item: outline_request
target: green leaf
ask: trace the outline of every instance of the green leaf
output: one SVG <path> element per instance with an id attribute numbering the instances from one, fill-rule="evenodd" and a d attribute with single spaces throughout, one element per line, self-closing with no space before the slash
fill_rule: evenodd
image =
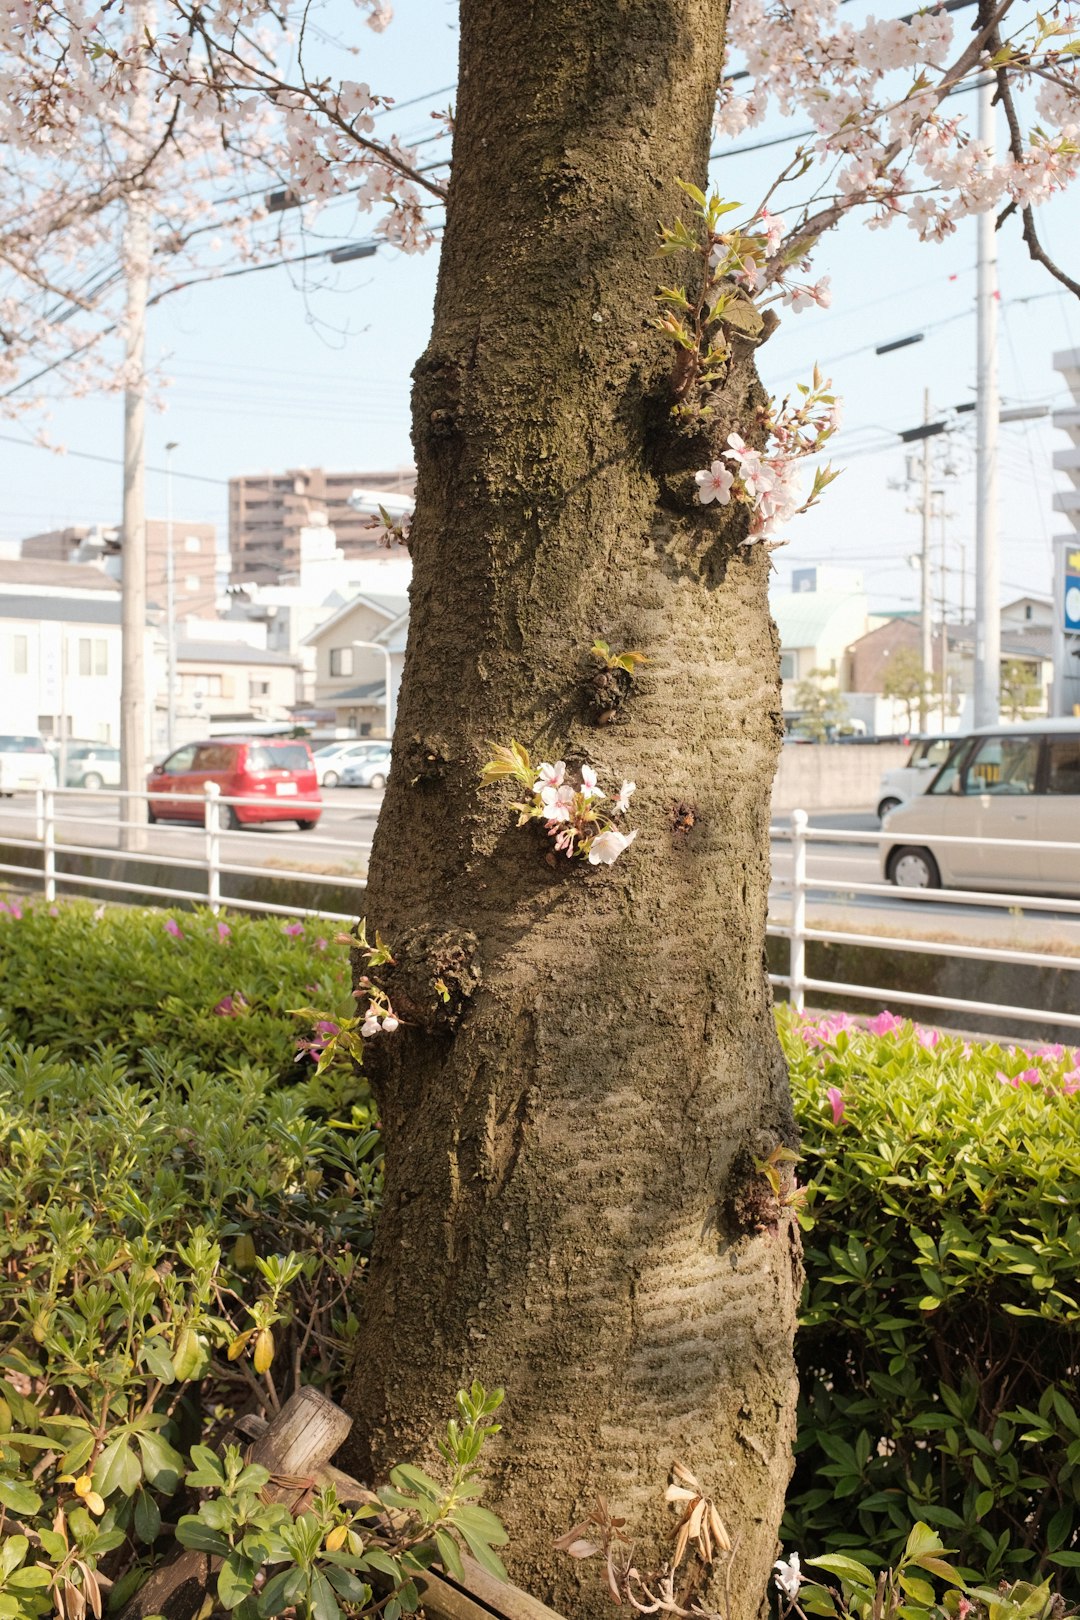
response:
<path id="1" fill-rule="evenodd" d="M 184 1471 L 184 1461 L 180 1453 L 157 1433 L 139 1433 L 136 1437 L 141 1451 L 145 1475 L 154 1488 L 166 1495 L 171 1495 L 175 1490 Z"/>
<path id="2" fill-rule="evenodd" d="M 12 1512 L 22 1516 L 32 1516 L 38 1512 L 42 1503 L 42 1498 L 28 1486 L 18 1481 L 0 1476 L 0 1505 Z"/>
<path id="3" fill-rule="evenodd" d="M 828 1617 L 835 1617 L 837 1612 L 835 1600 L 828 1588 L 812 1583 L 805 1583 L 799 1588 L 798 1600 L 800 1607 L 810 1614 Z"/>
<path id="4" fill-rule="evenodd" d="M 194 1466 L 186 1475 L 186 1482 L 190 1487 L 219 1488 L 225 1484 L 225 1474 L 224 1467 L 214 1451 L 205 1445 L 198 1444 L 191 1447 L 190 1455 Z"/>
<path id="5" fill-rule="evenodd" d="M 161 1513 L 151 1493 L 144 1488 L 136 1494 L 134 1508 L 134 1526 L 136 1534 L 143 1543 L 149 1546 L 156 1540 L 161 1528 Z"/>
<path id="6" fill-rule="evenodd" d="M 370 1600 L 371 1588 L 360 1580 L 350 1571 L 331 1564 L 325 1571 L 326 1577 L 337 1593 L 348 1602 L 362 1608 Z"/>
<path id="7" fill-rule="evenodd" d="M 807 1560 L 807 1564 L 825 1569 L 829 1573 L 835 1575 L 843 1581 L 848 1581 L 864 1590 L 872 1592 L 876 1585 L 875 1578 L 867 1567 L 856 1560 L 841 1554 L 831 1554 L 814 1559 Z"/>
<path id="8" fill-rule="evenodd" d="M 310 1609 L 313 1620 L 340 1620 L 340 1610 L 334 1591 L 326 1577 L 319 1569 L 314 1569 L 310 1575 L 309 1594 Z"/>
<path id="9" fill-rule="evenodd" d="M 477 1563 L 497 1580 L 508 1581 L 508 1576 L 506 1570 L 500 1559 L 487 1542 L 475 1533 L 459 1523 L 456 1527 Z"/>
<path id="10" fill-rule="evenodd" d="M 461 1581 L 465 1573 L 457 1544 L 452 1536 L 440 1528 L 435 1528 L 434 1538 L 442 1566 L 454 1579 Z"/>
<path id="11" fill-rule="evenodd" d="M 29 1540 L 25 1535 L 17 1534 L 7 1537 L 0 1547 L 0 1577 L 7 1576 L 21 1564 L 25 1558 L 29 1549 Z"/>
<path id="12" fill-rule="evenodd" d="M 105 1500 L 118 1491 L 127 1496 L 131 1496 L 139 1486 L 142 1478 L 142 1470 L 135 1454 L 129 1447 L 126 1433 L 122 1434 L 107 1445 L 99 1457 L 95 1466 L 93 1477 L 94 1487 Z"/>
<path id="13" fill-rule="evenodd" d="M 943 1542 L 936 1532 L 926 1522 L 918 1521 L 913 1527 L 908 1537 L 904 1554 L 904 1560 L 913 1560 L 928 1554 L 937 1554 L 944 1550 Z M 931 1602 L 934 1597 L 931 1592 Z"/>
<path id="14" fill-rule="evenodd" d="M 177 1525 L 176 1538 L 183 1546 L 217 1556 L 226 1556 L 230 1550 L 229 1542 L 220 1533 L 215 1531 L 196 1515 L 186 1515 L 181 1517 Z"/>
<path id="15" fill-rule="evenodd" d="M 7 1577 L 6 1584 L 9 1589 L 25 1590 L 45 1588 L 51 1585 L 53 1576 L 52 1569 L 42 1565 L 32 1565 L 19 1568 Z"/>
<path id="16" fill-rule="evenodd" d="M 399 1464 L 390 1471 L 390 1478 L 395 1485 L 409 1487 L 433 1501 L 439 1501 L 443 1494 L 443 1488 L 419 1468 L 409 1464 Z"/>
<path id="17" fill-rule="evenodd" d="M 176 1373 L 172 1358 L 167 1347 L 159 1335 L 154 1335 L 145 1339 L 140 1349 L 140 1359 L 156 1379 L 164 1384 L 169 1385 L 176 1381 Z"/>
<path id="18" fill-rule="evenodd" d="M 224 1608 L 231 1611 L 248 1596 L 252 1590 L 255 1574 L 255 1567 L 252 1561 L 233 1550 L 224 1560 L 218 1575 L 217 1586 L 218 1596 Z"/>
<path id="19" fill-rule="evenodd" d="M 275 1575 L 269 1580 L 259 1597 L 258 1603 L 259 1613 L 267 1618 L 279 1615 L 286 1609 L 297 1605 L 306 1590 L 306 1583 L 303 1571 L 293 1566 Z"/>

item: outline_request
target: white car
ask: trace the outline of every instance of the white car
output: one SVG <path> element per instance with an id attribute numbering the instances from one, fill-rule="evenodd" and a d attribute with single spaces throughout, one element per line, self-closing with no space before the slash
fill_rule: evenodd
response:
<path id="1" fill-rule="evenodd" d="M 384 743 L 381 752 L 373 752 L 365 759 L 351 761 L 345 765 L 342 781 L 344 786 L 369 788 L 380 790 L 385 787 L 390 768 L 391 752 L 389 745 Z"/>
<path id="2" fill-rule="evenodd" d="M 18 790 L 57 787 L 57 774 L 55 761 L 39 734 L 0 734 L 0 795 L 11 797 Z"/>
<path id="3" fill-rule="evenodd" d="M 313 755 L 319 787 L 332 788 L 343 782 L 346 765 L 356 763 L 362 763 L 373 757 L 389 751 L 389 744 L 383 739 L 346 739 L 322 746 Z"/>
<path id="4" fill-rule="evenodd" d="M 987 727 L 960 739 L 923 794 L 887 814 L 882 825 L 888 836 L 880 844 L 883 879 L 905 888 L 958 888 L 1020 894 L 1080 895 L 1080 849 L 1054 848 L 1055 843 L 1080 843 L 1080 719 L 1060 719 Z"/>
<path id="5" fill-rule="evenodd" d="M 935 772 L 946 760 L 950 748 L 959 740 L 957 736 L 923 735 L 912 739 L 912 750 L 904 765 L 884 772 L 881 778 L 877 811 L 879 820 L 903 803 L 924 793 Z"/>

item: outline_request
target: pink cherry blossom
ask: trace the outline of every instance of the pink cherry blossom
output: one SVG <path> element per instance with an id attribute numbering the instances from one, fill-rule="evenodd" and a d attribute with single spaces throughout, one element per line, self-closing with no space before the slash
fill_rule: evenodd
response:
<path id="1" fill-rule="evenodd" d="M 582 781 L 581 794 L 584 799 L 589 800 L 605 797 L 597 784 L 597 775 L 594 769 L 586 763 L 581 766 L 581 777 Z"/>
<path id="2" fill-rule="evenodd" d="M 709 468 L 695 473 L 695 481 L 698 487 L 698 500 L 703 505 L 716 501 L 722 505 L 728 503 L 734 479 L 733 473 L 719 460 L 714 460 Z"/>
<path id="3" fill-rule="evenodd" d="M 630 797 L 636 789 L 636 782 L 624 780 L 618 793 L 613 802 L 613 811 L 617 813 L 623 813 L 628 809 Z"/>
<path id="4" fill-rule="evenodd" d="M 608 828 L 592 839 L 588 854 L 588 860 L 591 865 L 605 864 L 610 865 L 627 849 L 637 836 L 637 830 L 624 834 L 613 828 Z"/>
<path id="5" fill-rule="evenodd" d="M 562 785 L 565 778 L 566 766 L 564 761 L 560 760 L 554 763 L 542 762 L 538 768 L 538 772 L 533 791 L 538 791 L 545 787 L 556 789 Z"/>

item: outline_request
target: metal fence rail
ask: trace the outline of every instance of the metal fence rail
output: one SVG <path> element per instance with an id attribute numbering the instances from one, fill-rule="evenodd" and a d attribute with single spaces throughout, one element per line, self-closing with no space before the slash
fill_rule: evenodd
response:
<path id="1" fill-rule="evenodd" d="M 1080 974 L 1080 955 L 1074 957 L 1006 947 L 971 945 L 960 939 L 941 942 L 916 935 L 864 934 L 851 930 L 808 927 L 806 920 L 807 890 L 881 897 L 911 902 L 935 901 L 1080 914 L 1080 900 L 961 889 L 905 889 L 886 882 L 855 882 L 823 876 L 807 877 L 807 852 L 809 843 L 896 844 L 895 836 L 884 831 L 870 832 L 809 828 L 806 811 L 792 811 L 790 826 L 771 825 L 770 840 L 791 843 L 791 880 L 778 891 L 791 899 L 790 923 L 768 922 L 767 935 L 789 940 L 789 973 L 768 975 L 772 986 L 786 988 L 793 1007 L 802 1012 L 807 992 L 879 1002 L 888 997 L 918 1007 L 1029 1022 L 1050 1022 L 1063 1027 L 1080 1029 L 1080 1014 L 1024 1006 L 936 996 L 931 994 L 811 977 L 806 970 L 806 943 L 816 941 L 1018 965 L 1050 967 Z M 933 834 L 934 844 L 1050 849 L 1080 855 L 1080 842 L 1016 840 Z"/>
<path id="2" fill-rule="evenodd" d="M 1058 1011 L 812 977 L 807 970 L 807 945 L 814 943 L 846 944 L 873 950 L 912 953 L 1080 973 L 1080 955 L 927 938 L 924 932 L 876 933 L 808 924 L 807 897 L 812 892 L 925 904 L 945 903 L 1046 912 L 1080 918 L 1080 899 L 956 889 L 906 889 L 890 884 L 807 873 L 809 845 L 863 844 L 875 847 L 896 840 L 884 831 L 864 832 L 809 827 L 806 812 L 795 810 L 788 825 L 772 825 L 770 840 L 791 846 L 791 877 L 774 881 L 772 896 L 790 903 L 786 921 L 770 914 L 767 935 L 789 941 L 788 972 L 768 975 L 772 986 L 786 989 L 793 1006 L 802 1011 L 808 993 L 881 1004 L 890 999 L 917 1007 L 1027 1023 L 1045 1022 L 1080 1031 L 1080 1012 Z M 310 883 L 363 894 L 367 880 L 354 876 L 224 859 L 221 836 L 243 837 L 245 828 L 225 828 L 223 814 L 227 807 L 266 806 L 265 797 L 223 797 L 214 783 L 206 784 L 201 810 L 201 852 L 197 855 L 65 841 L 58 838 L 59 800 L 115 798 L 122 809 L 130 799 L 151 804 L 177 795 L 39 788 L 36 797 L 34 837 L 6 834 L 4 810 L 0 810 L 0 842 L 13 849 L 41 852 L 40 867 L 0 861 L 0 873 L 28 885 L 37 880 L 44 898 L 51 903 L 64 888 L 89 889 L 147 899 L 205 903 L 214 913 L 224 908 L 350 923 L 353 914 L 226 893 L 222 883 L 231 876 Z M 68 855 L 203 872 L 206 883 L 197 891 L 142 882 L 132 873 L 119 878 L 61 870 L 57 862 Z M 1024 849 L 1036 841 L 934 835 L 934 842 Z M 330 847 L 340 854 L 341 840 L 304 832 L 304 848 Z M 1080 855 L 1080 842 L 1037 842 L 1037 848 Z M 146 827 L 146 823 L 120 818 L 109 823 L 120 831 Z"/>

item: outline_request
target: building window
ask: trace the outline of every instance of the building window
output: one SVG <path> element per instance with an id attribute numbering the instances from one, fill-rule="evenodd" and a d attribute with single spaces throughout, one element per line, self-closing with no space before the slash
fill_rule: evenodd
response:
<path id="1" fill-rule="evenodd" d="M 12 673 L 16 675 L 24 675 L 28 673 L 28 636 L 19 634 L 11 636 L 11 663 Z"/>
<path id="2" fill-rule="evenodd" d="M 108 672 L 108 645 L 105 639 L 80 638 L 78 644 L 79 676 L 106 676 Z"/>
<path id="3" fill-rule="evenodd" d="M 196 698 L 223 696 L 223 678 L 221 674 L 207 673 L 181 673 L 178 680 L 180 692 L 186 696 Z"/>
<path id="4" fill-rule="evenodd" d="M 343 648 L 332 648 L 330 652 L 330 673 L 331 677 L 340 676 L 350 676 L 354 673 L 353 666 L 353 650 L 350 646 Z"/>
<path id="5" fill-rule="evenodd" d="M 269 696 L 270 691 L 270 682 L 266 680 L 259 680 L 251 679 L 249 682 L 249 697 L 253 700 L 257 698 Z"/>
<path id="6" fill-rule="evenodd" d="M 198 553 L 201 549 L 201 540 L 199 536 L 191 535 L 185 536 L 184 545 L 185 551 L 189 553 Z"/>
<path id="7" fill-rule="evenodd" d="M 796 676 L 796 654 L 792 652 L 782 652 L 780 660 L 780 672 L 782 680 L 793 680 Z"/>
<path id="8" fill-rule="evenodd" d="M 185 577 L 185 590 L 189 593 L 195 593 L 199 591 L 201 587 L 201 582 L 198 576 L 190 575 Z"/>

